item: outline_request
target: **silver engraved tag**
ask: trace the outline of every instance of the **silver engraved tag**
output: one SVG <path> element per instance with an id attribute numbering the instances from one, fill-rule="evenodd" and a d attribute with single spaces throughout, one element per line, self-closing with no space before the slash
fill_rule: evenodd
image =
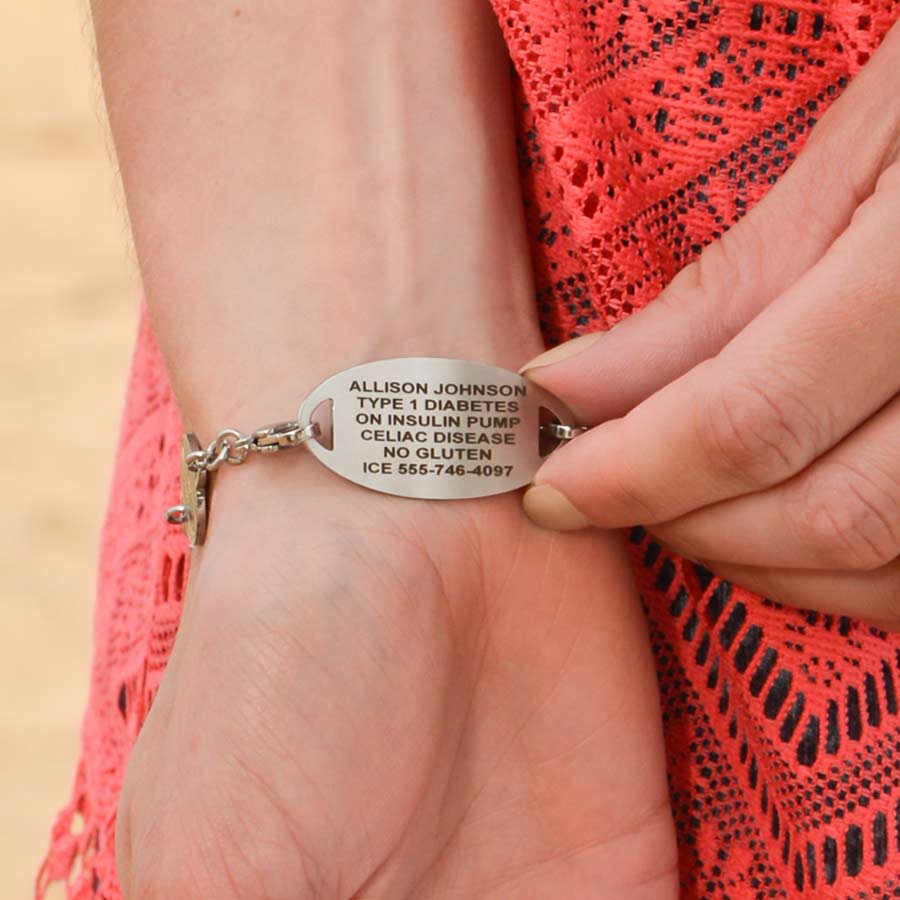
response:
<path id="1" fill-rule="evenodd" d="M 359 485 L 390 494 L 427 499 L 456 499 L 485 496 L 505 492 L 527 485 L 547 454 L 559 444 L 541 426 L 576 426 L 572 414 L 558 398 L 502 367 L 455 359 L 428 357 L 407 357 L 374 361 L 339 372 L 318 385 L 302 403 L 297 418 L 302 423 L 316 421 L 321 426 L 322 437 L 308 441 L 305 446 L 328 468 Z"/>

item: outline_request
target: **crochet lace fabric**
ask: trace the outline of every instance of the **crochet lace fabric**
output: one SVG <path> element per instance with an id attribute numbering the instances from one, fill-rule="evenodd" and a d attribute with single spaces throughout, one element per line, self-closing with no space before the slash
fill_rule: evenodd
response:
<path id="1" fill-rule="evenodd" d="M 789 6 L 743 0 L 492 0 L 514 62 L 521 173 L 538 288 L 536 302 L 548 344 L 608 326 L 651 301 L 679 270 L 758 201 L 794 159 L 815 122 L 872 53 L 900 11 L 897 0 L 798 0 Z M 662 694 L 671 793 L 678 832 L 683 898 L 900 898 L 900 639 L 852 620 L 788 609 L 719 580 L 703 569 L 670 555 L 638 528 L 628 538 L 647 610 Z M 158 685 L 176 634 L 189 562 L 185 536 L 164 522 L 160 510 L 178 501 L 180 416 L 142 304 L 106 520 L 101 534 L 92 680 L 73 797 L 57 818 L 35 895 L 42 898 L 50 881 L 64 881 L 69 898 L 119 900 L 113 849 L 115 809 L 126 760 Z"/>

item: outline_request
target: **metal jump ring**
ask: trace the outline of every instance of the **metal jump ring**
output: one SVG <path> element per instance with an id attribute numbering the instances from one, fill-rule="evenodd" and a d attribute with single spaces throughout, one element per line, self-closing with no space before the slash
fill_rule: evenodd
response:
<path id="1" fill-rule="evenodd" d="M 233 428 L 224 428 L 208 446 L 209 459 L 205 468 L 211 471 L 216 469 L 224 462 L 233 460 L 233 448 L 236 441 L 243 437 L 241 432 Z"/>

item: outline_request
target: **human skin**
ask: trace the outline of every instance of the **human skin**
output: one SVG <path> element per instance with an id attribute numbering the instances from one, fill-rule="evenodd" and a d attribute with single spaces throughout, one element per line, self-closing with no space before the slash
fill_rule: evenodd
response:
<path id="1" fill-rule="evenodd" d="M 643 523 L 666 544 L 730 580 L 789 604 L 870 620 L 892 630 L 900 625 L 900 26 L 896 24 L 856 78 L 815 127 L 806 146 L 781 180 L 751 212 L 682 272 L 652 304 L 607 334 L 581 337 L 532 361 L 526 375 L 568 401 L 583 422 L 597 426 L 552 456 L 539 471 L 524 504 L 534 520 L 552 528 L 617 527 Z"/>
<path id="2" fill-rule="evenodd" d="M 117 822 L 117 862 L 125 900 L 294 900 L 330 898 L 533 898 L 671 900 L 677 895 L 675 836 L 669 807 L 655 674 L 639 602 L 617 533 L 552 534 L 527 522 L 514 495 L 445 503 L 388 497 L 345 482 L 300 450 L 224 467 L 216 475 L 206 542 L 192 553 L 183 617 L 169 664 L 128 766 Z M 104 87 L 150 313 L 186 426 L 208 441 L 226 424 L 245 430 L 291 417 L 308 390 L 338 369 L 370 359 L 399 355 L 447 355 L 516 367 L 540 349 L 513 145 L 508 57 L 490 8 L 483 0 L 290 4 L 282 0 L 227 8 L 216 2 L 126 4 L 95 0 L 94 14 Z"/>

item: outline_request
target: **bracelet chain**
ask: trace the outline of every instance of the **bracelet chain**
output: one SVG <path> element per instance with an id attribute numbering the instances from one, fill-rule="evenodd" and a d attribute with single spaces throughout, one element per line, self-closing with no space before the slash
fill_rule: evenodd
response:
<path id="1" fill-rule="evenodd" d="M 271 453 L 295 448 L 319 435 L 319 427 L 314 423 L 303 425 L 294 419 L 256 429 L 247 435 L 234 428 L 224 428 L 205 449 L 196 450 L 186 455 L 185 463 L 191 471 L 214 471 L 226 462 L 235 465 L 243 463 L 251 452 Z"/>

